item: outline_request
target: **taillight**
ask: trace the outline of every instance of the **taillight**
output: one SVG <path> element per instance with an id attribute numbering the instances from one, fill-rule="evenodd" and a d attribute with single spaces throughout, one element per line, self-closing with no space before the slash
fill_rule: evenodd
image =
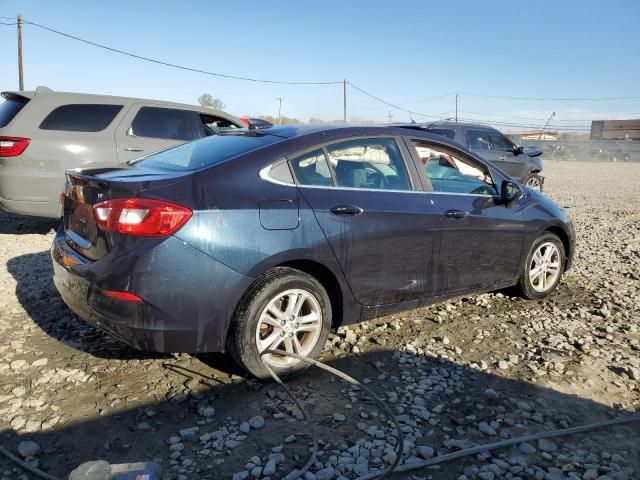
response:
<path id="1" fill-rule="evenodd" d="M 109 298 L 128 302 L 139 303 L 143 303 L 142 298 L 130 292 L 123 291 L 105 290 L 101 290 L 101 293 L 105 296 Z"/>
<path id="2" fill-rule="evenodd" d="M 0 157 L 13 157 L 22 154 L 29 144 L 30 139 L 26 138 L 10 137 L 0 137 Z"/>
<path id="3" fill-rule="evenodd" d="M 185 207 L 164 201 L 141 198 L 128 198 L 108 200 L 94 205 L 93 210 L 96 223 L 103 231 L 132 235 L 149 236 L 164 236 L 172 234 L 185 224 L 192 215 L 192 211 Z"/>

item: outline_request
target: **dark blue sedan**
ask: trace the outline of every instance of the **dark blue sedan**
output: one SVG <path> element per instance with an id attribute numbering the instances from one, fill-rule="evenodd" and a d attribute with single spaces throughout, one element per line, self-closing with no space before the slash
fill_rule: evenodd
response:
<path id="1" fill-rule="evenodd" d="M 68 171 L 63 197 L 63 221 L 52 246 L 55 283 L 67 305 L 82 318 L 137 348 L 163 352 L 227 352 L 258 378 L 268 376 L 259 354 L 266 349 L 288 351 L 311 357 L 319 355 L 332 327 L 426 305 L 453 296 L 513 287 L 528 299 L 542 298 L 552 292 L 571 263 L 574 250 L 574 230 L 566 212 L 543 195 L 521 186 L 497 167 L 442 136 L 405 128 L 284 126 L 257 130 L 235 131 L 169 149 L 116 168 Z M 303 364 L 284 355 L 266 355 L 264 359 L 274 370 L 289 373 L 303 368 Z"/>

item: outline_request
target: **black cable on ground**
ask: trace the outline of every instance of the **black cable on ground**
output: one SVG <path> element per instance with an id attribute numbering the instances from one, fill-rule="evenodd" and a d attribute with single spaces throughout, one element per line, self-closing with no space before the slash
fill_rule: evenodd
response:
<path id="1" fill-rule="evenodd" d="M 404 442 L 403 435 L 395 414 L 386 402 L 380 399 L 371 389 L 352 377 L 332 367 L 313 359 L 296 354 L 278 350 L 265 350 L 260 355 L 263 364 L 272 377 L 285 391 L 289 397 L 296 405 L 303 415 L 306 421 L 310 419 L 307 413 L 290 389 L 286 386 L 264 359 L 265 355 L 270 354 L 287 356 L 322 369 L 364 390 L 381 408 L 394 423 L 396 431 L 396 457 L 394 461 L 388 468 L 381 472 L 379 472 L 375 478 L 386 478 L 395 470 L 401 459 L 404 447 Z M 311 434 L 313 439 L 314 445 L 309 461 L 300 469 L 294 470 L 284 477 L 285 480 L 294 480 L 300 478 L 314 463 L 317 455 L 318 443 L 311 423 L 310 422 Z"/>
<path id="2" fill-rule="evenodd" d="M 393 473 L 407 472 L 435 465 L 486 451 L 495 450 L 529 441 L 571 435 L 609 426 L 640 421 L 640 414 L 625 416 L 614 419 L 576 427 L 542 432 L 517 437 L 489 444 L 480 445 L 438 456 L 421 462 L 398 466 L 403 452 L 403 439 L 399 424 L 391 408 L 384 402 L 370 389 L 357 380 L 342 372 L 319 361 L 288 352 L 277 350 L 266 350 L 260 356 L 264 366 L 272 377 L 285 391 L 289 397 L 302 412 L 306 421 L 309 417 L 306 412 L 290 390 L 273 371 L 263 358 L 267 354 L 271 354 L 287 356 L 312 365 L 329 372 L 365 390 L 390 416 L 394 423 L 397 431 L 397 453 L 396 458 L 392 465 L 386 469 L 374 472 L 357 478 L 356 480 L 375 480 L 387 478 Z M 314 447 L 310 460 L 301 470 L 294 470 L 284 477 L 287 480 L 294 480 L 300 478 L 312 465 L 317 455 L 317 441 L 312 432 Z"/>
<path id="3" fill-rule="evenodd" d="M 60 480 L 60 479 L 32 466 L 18 457 L 14 455 L 4 448 L 5 447 L 0 446 L 0 453 L 12 461 L 25 470 L 38 476 L 46 480 Z"/>

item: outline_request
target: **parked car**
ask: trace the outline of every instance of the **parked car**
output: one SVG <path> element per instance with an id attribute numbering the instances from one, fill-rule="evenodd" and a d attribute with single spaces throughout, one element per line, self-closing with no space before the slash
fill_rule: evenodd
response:
<path id="1" fill-rule="evenodd" d="M 541 174 L 543 169 L 543 162 L 539 157 L 543 152 L 535 147 L 522 147 L 517 145 L 495 128 L 475 123 L 470 123 L 443 121 L 443 122 L 398 124 L 404 128 L 421 129 L 435 134 L 442 135 L 463 145 L 500 167 L 509 174 L 534 190 L 542 191 L 544 179 Z"/>
<path id="2" fill-rule="evenodd" d="M 77 167 L 106 166 L 113 167 L 143 155 L 214 134 L 221 130 L 245 126 L 239 119 L 226 113 L 209 108 L 144 99 L 58 92 L 39 86 L 35 91 L 2 92 L 5 101 L 0 106 L 0 206 L 7 211 L 22 214 L 58 218 L 62 215 L 59 200 L 66 169 Z"/>
<path id="3" fill-rule="evenodd" d="M 268 128 L 273 126 L 272 122 L 259 118 L 254 118 L 240 117 L 240 119 L 247 127 L 256 129 L 261 128 Z"/>
<path id="4" fill-rule="evenodd" d="M 63 221 L 52 245 L 54 281 L 65 302 L 77 315 L 138 349 L 166 352 L 230 352 L 239 364 L 258 377 L 268 377 L 258 354 L 272 348 L 315 358 L 321 351 L 331 327 L 418 307 L 453 296 L 513 287 L 525 298 L 539 299 L 553 292 L 571 261 L 574 250 L 574 230 L 567 213 L 541 194 L 519 184 L 499 167 L 443 136 L 398 127 L 290 126 L 223 134 L 173 148 L 116 167 L 67 171 Z M 295 372 L 305 365 L 286 356 L 269 353 L 263 358 L 278 372 Z"/>

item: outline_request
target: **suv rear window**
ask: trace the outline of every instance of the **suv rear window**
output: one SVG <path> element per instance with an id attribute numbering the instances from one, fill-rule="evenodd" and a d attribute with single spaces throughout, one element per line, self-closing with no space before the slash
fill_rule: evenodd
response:
<path id="1" fill-rule="evenodd" d="M 56 108 L 44 119 L 40 125 L 40 129 L 49 130 L 83 132 L 98 132 L 104 130 L 113 120 L 123 107 L 122 105 L 100 104 L 70 104 Z"/>
<path id="2" fill-rule="evenodd" d="M 186 141 L 193 140 L 200 138 L 196 122 L 196 112 L 184 110 L 155 107 L 142 107 L 137 114 L 132 123 L 131 128 L 131 132 L 134 136 L 143 137 Z"/>
<path id="3" fill-rule="evenodd" d="M 223 134 L 208 137 L 199 141 L 187 143 L 142 158 L 129 163 L 144 167 L 174 170 L 197 170 L 220 163 L 224 161 L 277 142 L 283 138 L 269 135 L 257 135 L 250 133 L 242 133 L 240 134 Z"/>
<path id="4" fill-rule="evenodd" d="M 12 98 L 4 101 L 0 106 L 0 128 L 7 126 L 11 121 L 26 104 L 29 101 L 26 99 L 16 98 Z"/>

